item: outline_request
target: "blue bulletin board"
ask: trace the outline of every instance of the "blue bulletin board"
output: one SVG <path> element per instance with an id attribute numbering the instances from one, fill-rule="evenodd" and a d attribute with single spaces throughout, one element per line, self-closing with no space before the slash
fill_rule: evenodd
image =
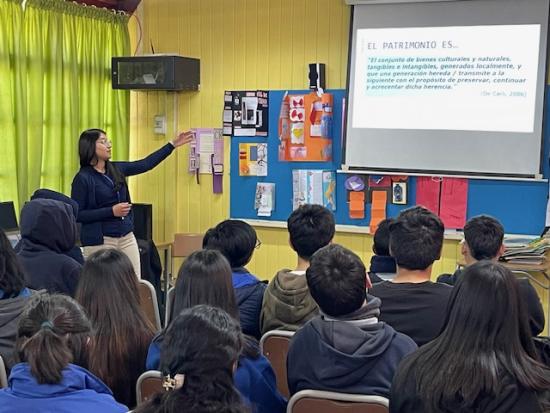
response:
<path id="1" fill-rule="evenodd" d="M 345 96 L 345 90 L 328 90 L 334 97 L 333 138 L 333 162 L 278 162 L 278 119 L 280 107 L 285 91 L 269 91 L 269 132 L 267 137 L 232 137 L 230 157 L 230 217 L 237 219 L 260 219 L 270 221 L 286 221 L 292 210 L 292 169 L 308 169 L 337 170 L 341 167 L 342 144 L 342 102 Z M 502 222 L 507 234 L 526 234 L 537 235 L 541 233 L 544 227 L 548 189 L 548 183 L 538 181 L 483 180 L 469 179 L 467 218 L 482 214 L 492 215 Z M 268 177 L 247 176 L 239 176 L 239 143 L 268 142 Z M 336 208 L 335 215 L 337 224 L 364 226 L 368 226 L 370 221 L 370 203 L 365 206 L 365 220 L 349 219 L 346 190 L 344 184 L 347 174 L 337 174 Z M 256 182 L 268 182 L 275 183 L 275 208 L 270 218 L 258 217 L 254 205 Z M 388 201 L 386 212 L 387 216 L 395 216 L 403 209 L 415 205 L 416 197 L 416 179 L 409 176 L 407 205 L 395 205 Z M 543 174 L 546 179 L 549 174 L 548 160 L 550 153 L 550 138 L 546 127 L 543 148 Z M 545 105 L 545 120 L 549 119 L 549 105 Z M 289 91 L 290 94 L 303 94 L 309 91 Z"/>

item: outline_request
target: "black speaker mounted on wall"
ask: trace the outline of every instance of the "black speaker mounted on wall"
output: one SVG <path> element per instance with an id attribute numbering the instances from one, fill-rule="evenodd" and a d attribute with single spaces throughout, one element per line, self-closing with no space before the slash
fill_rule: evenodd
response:
<path id="1" fill-rule="evenodd" d="M 326 86 L 325 83 L 325 64 L 321 63 L 310 63 L 309 66 L 309 88 L 313 90 L 322 89 L 324 90 Z"/>

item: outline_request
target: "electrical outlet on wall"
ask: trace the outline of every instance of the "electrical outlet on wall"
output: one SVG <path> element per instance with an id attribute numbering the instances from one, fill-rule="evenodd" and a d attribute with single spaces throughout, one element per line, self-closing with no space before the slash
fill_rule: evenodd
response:
<path id="1" fill-rule="evenodd" d="M 166 116 L 164 115 L 155 115 L 154 120 L 154 132 L 155 134 L 159 134 L 166 135 Z"/>

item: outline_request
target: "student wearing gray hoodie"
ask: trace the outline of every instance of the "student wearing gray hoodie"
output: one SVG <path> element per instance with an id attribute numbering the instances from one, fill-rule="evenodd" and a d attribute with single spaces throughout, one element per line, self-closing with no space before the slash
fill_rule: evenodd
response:
<path id="1" fill-rule="evenodd" d="M 0 353 L 9 371 L 14 363 L 14 345 L 16 337 L 18 322 L 23 310 L 33 293 L 34 292 L 25 287 L 25 281 L 24 274 L 10 243 L 4 232 L 0 229 Z"/>
<path id="2" fill-rule="evenodd" d="M 306 274 L 309 291 L 319 306 L 320 314 L 296 332 L 291 342 L 287 359 L 288 385 L 291 394 L 307 389 L 331 391 L 388 397 L 391 384 L 399 363 L 405 356 L 418 348 L 412 339 L 377 319 L 380 313 L 380 299 L 366 294 L 371 284 L 364 265 L 357 255 L 341 246 L 332 244 L 321 249 L 314 254 Z"/>

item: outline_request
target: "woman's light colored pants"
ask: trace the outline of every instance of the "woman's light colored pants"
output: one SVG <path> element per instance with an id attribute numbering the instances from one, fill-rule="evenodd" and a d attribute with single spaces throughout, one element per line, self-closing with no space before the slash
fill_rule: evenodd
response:
<path id="1" fill-rule="evenodd" d="M 140 254 L 137 242 L 133 232 L 132 232 L 120 238 L 104 236 L 104 244 L 100 245 L 83 247 L 83 255 L 86 260 L 90 255 L 99 250 L 107 248 L 112 248 L 117 249 L 126 254 L 130 260 L 134 268 L 134 270 L 138 278 L 141 278 Z"/>

